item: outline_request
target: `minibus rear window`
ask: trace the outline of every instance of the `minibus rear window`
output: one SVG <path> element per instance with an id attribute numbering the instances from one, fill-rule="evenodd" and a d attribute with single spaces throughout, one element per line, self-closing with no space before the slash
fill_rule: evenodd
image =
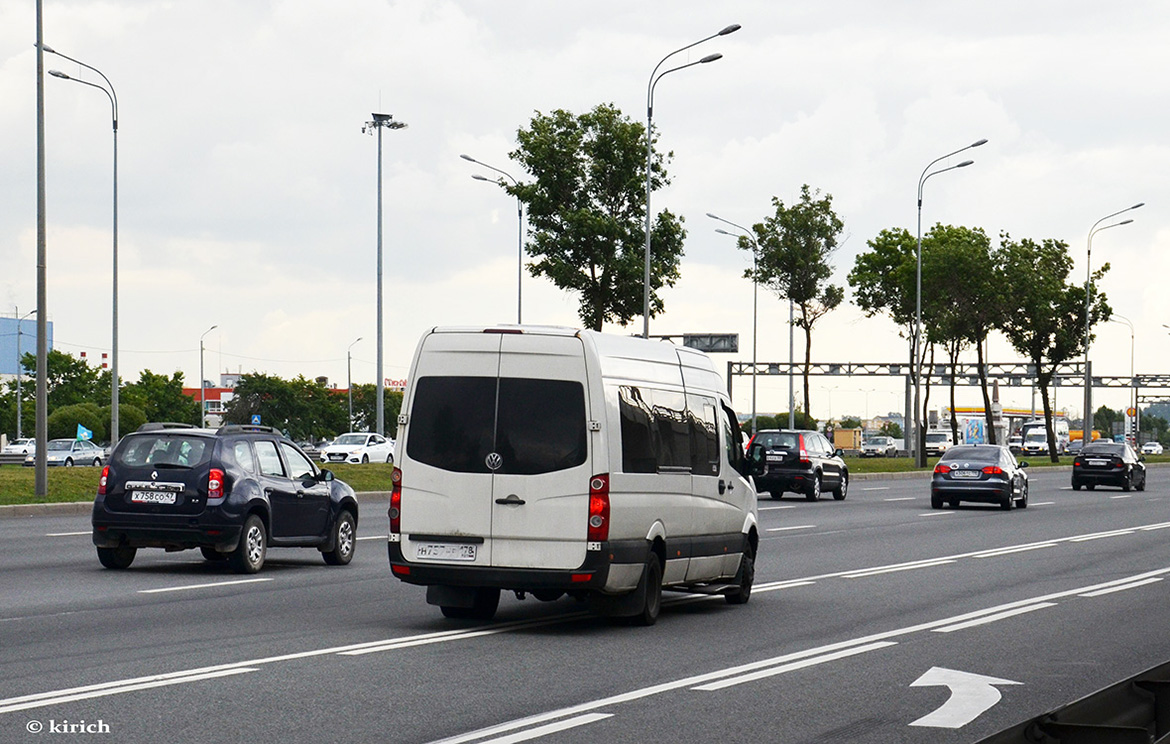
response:
<path id="1" fill-rule="evenodd" d="M 536 474 L 552 472 L 582 465 L 587 459 L 587 433 L 583 386 L 575 381 L 521 378 L 453 377 L 432 376 L 419 379 L 416 386 L 407 436 L 407 454 L 410 459 L 448 471 L 465 473 Z M 494 471 L 488 467 L 488 456 L 494 453 L 500 456 L 500 467 Z"/>

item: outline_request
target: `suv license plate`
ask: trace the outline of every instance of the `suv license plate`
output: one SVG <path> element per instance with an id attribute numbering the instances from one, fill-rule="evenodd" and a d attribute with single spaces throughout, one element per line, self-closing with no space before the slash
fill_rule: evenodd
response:
<path id="1" fill-rule="evenodd" d="M 176 492 L 150 491 L 132 491 L 130 499 L 132 503 L 171 504 L 175 504 L 177 496 Z"/>
<path id="2" fill-rule="evenodd" d="M 464 561 L 471 562 L 475 561 L 477 553 L 477 546 L 473 544 L 455 544 L 443 543 L 439 544 L 429 543 L 421 543 L 416 548 L 416 558 L 424 559 L 454 561 Z"/>

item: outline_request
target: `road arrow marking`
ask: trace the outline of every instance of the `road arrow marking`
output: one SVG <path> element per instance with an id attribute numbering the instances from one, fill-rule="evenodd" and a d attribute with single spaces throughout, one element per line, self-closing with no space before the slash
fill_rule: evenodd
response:
<path id="1" fill-rule="evenodd" d="M 972 721 L 999 701 L 1002 695 L 995 685 L 1017 685 L 1023 683 L 937 667 L 933 667 L 909 686 L 913 687 L 934 686 L 945 686 L 951 689 L 951 696 L 939 709 L 909 724 L 913 726 L 958 729 Z"/>

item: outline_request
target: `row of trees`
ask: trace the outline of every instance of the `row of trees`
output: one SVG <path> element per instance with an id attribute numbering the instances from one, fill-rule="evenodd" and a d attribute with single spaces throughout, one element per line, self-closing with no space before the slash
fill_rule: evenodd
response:
<path id="1" fill-rule="evenodd" d="M 291 380 L 260 374 L 242 375 L 223 418 L 228 423 L 249 423 L 253 414 L 259 414 L 265 425 L 272 425 L 299 440 L 321 440 L 349 430 L 347 394 L 301 377 Z M 48 437 L 74 437 L 78 423 L 93 432 L 94 441 L 110 441 L 111 374 L 61 351 L 51 350 L 47 356 Z M 165 421 L 200 424 L 200 410 L 196 399 L 183 393 L 183 372 L 176 372 L 169 376 L 144 370 L 136 382 L 122 385 L 119 392 L 119 425 L 121 437 L 148 421 Z M 23 379 L 21 394 L 21 432 L 28 437 L 35 431 L 36 356 L 27 353 L 24 357 L 26 369 L 33 370 Z M 376 385 L 368 384 L 353 386 L 354 429 L 372 430 L 376 414 Z M 12 435 L 16 432 L 16 385 L 14 379 L 0 389 L 0 429 Z M 384 390 L 384 416 L 393 430 L 401 405 L 402 394 Z"/>
<path id="2" fill-rule="evenodd" d="M 859 255 L 848 277 L 855 301 L 868 316 L 887 315 L 909 342 L 909 365 L 935 363 L 937 353 L 953 364 L 966 349 L 975 349 L 985 409 L 991 411 L 983 350 L 988 334 L 997 329 L 1007 337 L 1016 351 L 1035 365 L 1051 443 L 1054 439 L 1048 390 L 1057 367 L 1085 350 L 1085 285 L 1068 283 L 1072 262 L 1066 243 L 1056 239 L 1014 239 L 1004 232 L 995 248 L 983 229 L 938 224 L 921 239 L 923 343 L 915 349 L 918 244 L 906 228 L 889 227 L 867 242 L 869 250 Z M 599 330 L 606 321 L 626 325 L 642 311 L 647 137 L 652 147 L 658 136 L 607 103 L 579 116 L 560 109 L 548 115 L 538 113 L 517 135 L 518 146 L 509 156 L 531 173 L 532 181 L 499 184 L 527 206 L 529 215 L 528 271 L 579 295 L 579 316 L 586 327 Z M 832 196 L 806 185 L 792 205 L 773 197 L 773 209 L 738 240 L 741 249 L 753 251 L 755 266 L 744 274 L 795 307 L 794 324 L 805 333 L 804 411 L 810 411 L 808 376 L 814 324 L 844 301 L 844 288 L 831 284 L 832 258 L 845 225 L 833 209 Z M 664 309 L 656 291 L 677 281 L 686 233 L 682 218 L 664 210 L 652 218 L 651 315 Z M 1091 328 L 1111 316 L 1105 296 L 1094 288 L 1109 267 L 1106 263 L 1091 276 L 1095 299 L 1087 318 Z M 650 172 L 652 190 L 670 183 L 666 167 L 674 153 L 654 152 Z M 921 416 L 929 405 L 930 379 L 927 375 Z"/>

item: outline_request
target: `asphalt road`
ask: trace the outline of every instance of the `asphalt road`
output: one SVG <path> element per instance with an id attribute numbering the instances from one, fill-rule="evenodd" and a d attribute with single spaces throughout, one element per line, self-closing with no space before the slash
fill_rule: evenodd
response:
<path id="1" fill-rule="evenodd" d="M 548 603 L 504 597 L 494 622 L 450 621 L 424 602 L 424 591 L 391 578 L 386 560 L 384 508 L 363 510 L 356 558 L 349 567 L 327 567 L 315 550 L 272 550 L 260 575 L 240 577 L 189 552 L 140 551 L 131 570 L 116 573 L 99 567 L 84 515 L 0 520 L 4 564 L 0 583 L 0 742 L 95 741 L 158 742 L 598 742 L 971 742 L 1170 659 L 1170 481 L 1153 469 L 1144 493 L 1070 491 L 1067 472 L 1033 472 L 1030 508 L 1008 512 L 980 505 L 931 511 L 926 480 L 857 480 L 847 500 L 810 503 L 799 497 L 761 501 L 762 540 L 753 595 L 747 606 L 733 607 L 718 599 L 669 594 L 657 626 L 636 629 L 589 616 L 571 598 Z"/>

